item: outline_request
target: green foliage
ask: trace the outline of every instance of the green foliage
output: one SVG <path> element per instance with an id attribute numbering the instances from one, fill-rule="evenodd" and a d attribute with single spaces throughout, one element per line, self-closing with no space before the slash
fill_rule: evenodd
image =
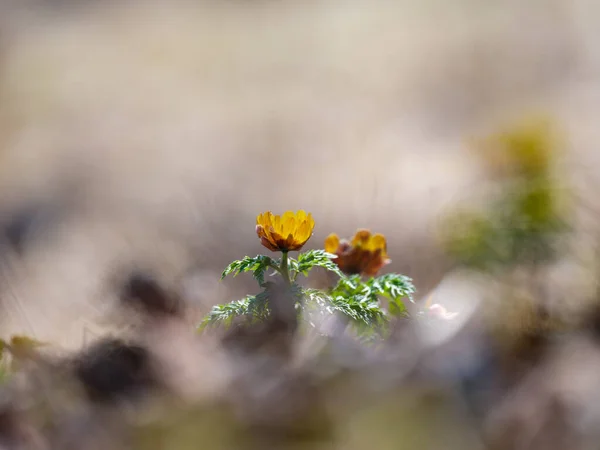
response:
<path id="1" fill-rule="evenodd" d="M 445 224 L 448 230 L 445 243 L 447 252 L 464 266 L 485 270 L 511 266 L 517 264 L 542 263 L 552 260 L 558 249 L 559 237 L 569 229 L 560 204 L 560 192 L 549 178 L 515 182 L 504 190 L 500 197 L 491 201 L 489 209 L 482 213 L 458 213 Z"/>
<path id="2" fill-rule="evenodd" d="M 362 335 L 376 334 L 384 331 L 391 317 L 402 317 L 407 315 L 404 299 L 412 300 L 411 296 L 415 289 L 410 278 L 396 274 L 387 274 L 382 276 L 364 281 L 358 275 L 340 278 L 336 286 L 328 291 L 300 287 L 297 283 L 293 283 L 290 288 L 297 307 L 301 313 L 305 314 L 305 318 L 313 327 L 316 316 L 339 314 L 347 319 L 349 324 Z M 199 326 L 201 330 L 209 326 L 220 324 L 228 326 L 235 317 L 245 316 L 249 318 L 260 320 L 265 319 L 269 313 L 268 304 L 268 288 L 259 294 L 214 307 Z M 383 308 L 380 301 L 382 297 L 388 299 L 388 311 Z"/>
<path id="3" fill-rule="evenodd" d="M 396 274 L 388 274 L 363 281 L 359 275 L 347 277 L 341 272 L 333 260 L 337 256 L 321 250 L 312 250 L 300 254 L 297 260 L 289 258 L 287 267 L 266 256 L 246 257 L 230 264 L 223 272 L 222 279 L 231 273 L 235 276 L 243 272 L 252 272 L 254 277 L 264 289 L 261 293 L 225 304 L 215 306 L 199 325 L 200 330 L 216 325 L 230 325 L 234 318 L 243 316 L 255 320 L 264 320 L 268 315 L 268 287 L 270 283 L 265 283 L 264 274 L 269 267 L 281 274 L 282 270 L 289 270 L 291 282 L 289 286 L 297 308 L 307 321 L 314 326 L 315 315 L 326 315 L 339 314 L 347 319 L 348 323 L 361 335 L 373 335 L 382 333 L 386 328 L 390 318 L 407 316 L 404 299 L 411 301 L 415 289 L 410 278 Z M 327 291 L 301 288 L 295 281 L 298 274 L 306 275 L 315 267 L 322 267 L 340 276 L 337 284 Z M 380 301 L 381 297 L 388 300 L 388 310 L 383 309 Z"/>
<path id="4" fill-rule="evenodd" d="M 388 312 L 393 316 L 407 316 L 406 306 L 402 300 L 406 298 L 413 303 L 412 295 L 416 290 L 410 278 L 402 275 L 391 273 L 376 278 L 372 278 L 367 284 L 372 291 L 388 299 Z"/>
<path id="5" fill-rule="evenodd" d="M 350 277 L 340 279 L 337 285 L 331 290 L 330 294 L 333 298 L 340 299 L 346 299 L 348 302 L 366 305 L 379 304 L 379 299 L 381 295 L 389 300 L 389 309 L 388 313 L 393 316 L 403 316 L 407 314 L 405 305 L 403 301 L 406 297 L 410 302 L 415 289 L 411 279 L 405 276 L 394 274 L 387 274 L 382 276 L 364 281 L 357 275 Z"/>
<path id="6" fill-rule="evenodd" d="M 226 267 L 221 276 L 221 280 L 232 273 L 234 277 L 244 272 L 252 272 L 253 276 L 262 287 L 265 283 L 264 279 L 266 270 L 270 267 L 277 271 L 279 270 L 277 266 L 278 262 L 267 256 L 263 255 L 258 255 L 255 257 L 246 256 L 241 260 L 234 261 Z"/>
<path id="7" fill-rule="evenodd" d="M 292 277 L 294 280 L 298 274 L 301 273 L 306 277 L 312 268 L 316 267 L 321 267 L 336 274 L 340 277 L 345 277 L 333 260 L 338 257 L 334 254 L 328 253 L 323 250 L 311 250 L 304 253 L 300 253 L 297 260 L 290 258 L 289 261 L 289 267 L 294 273 Z"/>
<path id="8" fill-rule="evenodd" d="M 220 323 L 226 325 L 230 324 L 235 317 L 250 315 L 251 310 L 250 305 L 253 296 L 247 296 L 246 298 L 239 300 L 232 301 L 232 302 L 220 305 L 215 305 L 207 316 L 201 321 L 200 329 L 206 328 L 207 326 Z"/>
<path id="9" fill-rule="evenodd" d="M 483 153 L 484 161 L 492 170 L 501 169 L 503 186 L 499 194 L 487 202 L 487 207 L 482 212 L 457 213 L 445 223 L 445 243 L 448 253 L 464 266 L 482 270 L 504 269 L 517 265 L 535 265 L 552 261 L 558 253 L 561 236 L 568 230 L 565 190 L 560 188 L 552 172 L 558 151 L 557 139 L 549 122 L 545 121 L 527 121 L 491 137 Z"/>
<path id="10" fill-rule="evenodd" d="M 335 262 L 337 255 L 320 250 L 310 250 L 298 255 L 297 259 L 290 258 L 287 253 L 283 253 L 281 260 L 275 260 L 267 256 L 245 257 L 228 265 L 222 274 L 221 279 L 229 275 L 237 276 L 241 273 L 250 272 L 261 288 L 262 292 L 222 305 L 215 306 L 199 325 L 199 330 L 203 330 L 210 326 L 220 325 L 229 326 L 236 317 L 244 317 L 250 320 L 265 320 L 270 313 L 269 304 L 269 293 L 272 283 L 265 281 L 266 270 L 272 269 L 281 276 L 281 281 L 290 289 L 290 297 L 302 319 L 314 326 L 317 316 L 338 314 L 346 319 L 346 323 L 358 332 L 359 336 L 369 338 L 383 335 L 391 318 L 407 316 L 404 300 L 411 300 L 415 289 L 410 278 L 396 274 L 389 274 L 363 281 L 359 275 L 346 277 Z M 339 279 L 333 288 L 326 290 L 306 289 L 295 282 L 299 274 L 307 276 L 314 267 L 320 267 L 337 275 Z M 381 299 L 387 299 L 387 310 L 382 307 Z"/>
<path id="11" fill-rule="evenodd" d="M 200 331 L 210 326 L 219 325 L 230 325 L 234 318 L 245 316 L 254 319 L 263 319 L 268 315 L 267 297 L 266 290 L 256 295 L 248 295 L 243 299 L 234 301 L 224 304 L 214 306 L 208 315 L 204 318 L 199 327 Z"/>
<path id="12" fill-rule="evenodd" d="M 510 261 L 510 251 L 507 245 L 506 232 L 486 216 L 473 212 L 458 212 L 447 219 L 445 226 L 447 230 L 444 240 L 445 249 L 454 259 L 464 266 L 476 269 L 485 270 L 499 264 L 504 264 Z"/>
<path id="13" fill-rule="evenodd" d="M 288 264 L 291 280 L 295 280 L 298 274 L 302 273 L 305 277 L 314 267 L 321 267 L 335 273 L 340 277 L 344 276 L 337 266 L 333 261 L 337 256 L 333 254 L 328 253 L 323 250 L 311 250 L 304 253 L 300 253 L 297 260 L 288 257 Z M 234 261 L 226 267 L 221 276 L 222 279 L 229 275 L 237 276 L 241 273 L 247 272 L 251 272 L 261 287 L 265 285 L 265 272 L 270 268 L 277 272 L 281 272 L 280 264 L 280 260 L 276 260 L 264 255 L 258 255 L 254 257 L 245 256 L 243 259 Z"/>
<path id="14" fill-rule="evenodd" d="M 350 326 L 361 338 L 375 338 L 385 336 L 391 317 L 404 317 L 408 316 L 403 299 L 413 300 L 411 296 L 415 289 L 410 278 L 396 274 L 389 274 L 363 281 L 359 275 L 341 278 L 335 286 L 327 292 L 314 289 L 303 289 L 304 298 L 303 307 L 305 318 L 313 327 L 317 315 L 321 317 L 334 314 L 338 314 L 345 318 Z M 381 296 L 388 299 L 388 310 L 383 309 L 380 300 Z"/>
<path id="15" fill-rule="evenodd" d="M 383 328 L 387 323 L 387 319 L 385 311 L 381 307 L 377 300 L 370 299 L 365 297 L 354 297 L 332 296 L 322 291 L 314 289 L 304 289 L 304 296 L 305 301 L 303 308 L 310 323 L 314 326 L 313 320 L 316 313 L 321 316 L 339 314 L 346 318 L 357 330 L 368 330 L 374 332 Z"/>

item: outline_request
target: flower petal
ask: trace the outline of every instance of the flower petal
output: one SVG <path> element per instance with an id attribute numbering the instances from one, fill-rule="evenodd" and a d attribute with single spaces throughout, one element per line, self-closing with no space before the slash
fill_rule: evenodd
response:
<path id="1" fill-rule="evenodd" d="M 273 217 L 273 226 L 275 233 L 282 234 L 283 234 L 283 221 L 281 216 L 277 215 Z"/>
<path id="2" fill-rule="evenodd" d="M 366 245 L 371 235 L 370 231 L 366 229 L 360 229 L 358 230 L 357 230 L 351 242 L 352 246 L 359 247 Z"/>
<path id="3" fill-rule="evenodd" d="M 264 237 L 271 242 L 274 243 L 274 232 L 273 228 L 269 225 L 265 227 L 264 226 L 263 233 L 262 231 Z"/>
<path id="4" fill-rule="evenodd" d="M 281 231 L 281 235 L 284 236 L 295 235 L 296 233 L 296 222 L 293 216 L 291 217 L 288 216 L 282 224 Z"/>
<path id="5" fill-rule="evenodd" d="M 324 242 L 324 250 L 329 253 L 336 253 L 338 250 L 340 246 L 340 240 L 338 235 L 334 233 L 331 233 L 331 234 L 327 236 Z"/>
<path id="6" fill-rule="evenodd" d="M 372 236 L 371 235 L 368 246 L 370 250 L 382 250 L 384 253 L 386 250 L 386 239 L 384 235 L 382 234 L 376 234 Z"/>
<path id="7" fill-rule="evenodd" d="M 282 216 L 282 222 L 284 222 L 291 218 L 294 219 L 295 217 L 295 216 L 294 212 L 290 211 L 286 211 Z"/>
<path id="8" fill-rule="evenodd" d="M 275 215 L 271 212 L 269 211 L 265 213 L 265 219 L 264 217 L 265 223 L 265 227 L 272 226 L 273 224 Z"/>
<path id="9" fill-rule="evenodd" d="M 270 241 L 264 237 L 261 237 L 261 244 L 267 248 L 272 251 L 277 251 L 280 249 Z"/>
<path id="10" fill-rule="evenodd" d="M 277 247 L 272 240 L 272 239 L 268 231 L 269 230 L 265 228 L 261 225 L 257 225 L 256 228 L 257 235 L 259 236 L 262 245 L 271 250 L 274 251 L 278 250 Z"/>
<path id="11" fill-rule="evenodd" d="M 295 215 L 296 219 L 300 222 L 304 221 L 307 217 L 307 213 L 303 210 L 298 210 Z"/>
<path id="12" fill-rule="evenodd" d="M 304 243 L 307 242 L 311 235 L 311 231 L 309 227 L 309 225 L 307 221 L 302 221 L 304 222 L 300 223 L 296 230 L 295 235 L 296 241 Z"/>
<path id="13" fill-rule="evenodd" d="M 266 229 L 266 233 L 267 237 L 271 242 L 275 243 L 279 240 L 281 239 L 281 235 L 271 226 L 267 228 Z"/>
<path id="14" fill-rule="evenodd" d="M 297 249 L 297 245 L 294 234 L 290 233 L 287 237 L 283 243 L 281 247 L 286 250 L 290 251 L 291 250 L 295 250 Z"/>
<path id="15" fill-rule="evenodd" d="M 255 228 L 257 234 L 259 238 L 263 236 L 264 234 L 264 227 L 262 225 L 258 224 L 257 224 Z"/>
<path id="16" fill-rule="evenodd" d="M 314 229 L 315 225 L 315 221 L 311 213 L 308 213 L 307 217 L 306 215 L 306 220 L 308 224 L 310 229 L 310 233 L 312 234 L 312 232 Z"/>

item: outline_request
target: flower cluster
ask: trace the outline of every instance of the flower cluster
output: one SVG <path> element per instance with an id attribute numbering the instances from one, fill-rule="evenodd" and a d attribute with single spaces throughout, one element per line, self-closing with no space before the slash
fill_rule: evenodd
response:
<path id="1" fill-rule="evenodd" d="M 377 276 L 382 267 L 389 263 L 386 240 L 382 234 L 372 234 L 369 230 L 359 229 L 351 240 L 342 240 L 335 234 L 328 235 L 323 249 L 303 251 L 293 259 L 288 252 L 301 250 L 312 235 L 315 223 L 311 214 L 302 210 L 295 212 L 290 211 L 278 216 L 269 211 L 259 214 L 256 220 L 256 232 L 262 245 L 273 252 L 282 252 L 279 258 L 263 255 L 247 256 L 228 265 L 222 273 L 221 280 L 227 276 L 250 272 L 260 287 L 261 292 L 227 304 L 215 306 L 200 325 L 200 330 L 212 324 L 230 324 L 234 317 L 244 316 L 252 322 L 268 320 L 288 308 L 293 313 L 285 318 L 294 329 L 299 320 L 317 328 L 326 315 L 339 314 L 346 317 L 348 326 L 365 339 L 382 339 L 389 329 L 388 326 L 392 318 L 407 317 L 409 313 L 404 301 L 411 301 L 415 289 L 410 278 L 393 273 Z M 307 276 L 315 266 L 337 275 L 337 280 L 328 289 L 315 289 L 304 287 L 296 281 L 299 275 Z M 273 276 L 280 278 L 272 281 Z"/>
<path id="2" fill-rule="evenodd" d="M 326 252 L 334 254 L 338 257 L 335 260 L 341 271 L 348 275 L 356 275 L 375 276 L 383 266 L 391 262 L 387 255 L 387 246 L 385 236 L 381 234 L 372 234 L 369 230 L 363 229 L 359 229 L 350 241 L 343 239 L 341 241 L 337 234 L 333 233 L 326 238 L 324 247 Z"/>

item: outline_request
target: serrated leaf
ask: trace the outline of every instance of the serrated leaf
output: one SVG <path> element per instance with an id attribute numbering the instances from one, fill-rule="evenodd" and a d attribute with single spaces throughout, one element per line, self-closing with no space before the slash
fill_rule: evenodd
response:
<path id="1" fill-rule="evenodd" d="M 221 280 L 231 274 L 235 277 L 241 273 L 246 272 L 252 272 L 254 277 L 262 287 L 265 283 L 264 279 L 266 270 L 270 267 L 276 268 L 276 262 L 270 257 L 263 255 L 258 255 L 254 257 L 245 256 L 243 259 L 234 261 L 225 268 L 221 275 Z"/>
<path id="2" fill-rule="evenodd" d="M 351 275 L 353 276 L 341 278 L 336 286 L 332 289 L 331 294 L 333 296 L 340 295 L 348 297 L 357 295 L 362 293 L 364 289 L 363 284 L 359 275 Z"/>
<path id="3" fill-rule="evenodd" d="M 321 267 L 327 270 L 336 273 L 339 277 L 344 277 L 344 275 L 332 260 L 338 257 L 334 254 L 328 253 L 323 250 L 312 250 L 299 254 L 298 259 L 294 260 L 290 259 L 290 268 L 297 273 L 301 273 L 306 276 L 313 267 Z"/>
<path id="4" fill-rule="evenodd" d="M 211 325 L 217 325 L 219 324 L 227 326 L 237 317 L 245 316 L 259 320 L 264 319 L 268 313 L 268 293 L 264 291 L 256 295 L 249 295 L 243 299 L 238 300 L 223 304 L 214 306 L 210 312 L 206 315 L 198 327 L 199 332 Z"/>
<path id="5" fill-rule="evenodd" d="M 332 296 L 328 295 L 322 291 L 314 289 L 305 289 L 304 292 L 307 308 L 311 313 L 316 309 L 321 315 L 326 314 L 334 314 L 338 313 L 348 318 L 355 327 L 362 332 L 376 332 L 387 323 L 387 318 L 385 312 L 376 301 L 371 301 L 362 296 L 355 296 L 345 297 L 340 295 L 336 296 Z"/>
<path id="6" fill-rule="evenodd" d="M 382 295 L 392 300 L 396 300 L 402 298 L 407 298 L 413 303 L 412 295 L 416 290 L 410 278 L 406 276 L 392 273 L 393 274 L 388 274 L 369 280 L 368 284 L 372 290 L 376 292 L 378 295 Z"/>
<path id="7" fill-rule="evenodd" d="M 268 306 L 268 302 L 269 296 L 267 290 L 265 290 L 256 295 L 250 300 L 249 307 L 250 313 L 254 316 L 264 316 L 267 310 Z"/>
<path id="8" fill-rule="evenodd" d="M 382 296 L 388 299 L 388 311 L 390 315 L 397 317 L 407 315 L 407 311 L 403 299 L 407 298 L 413 303 L 412 295 L 416 290 L 410 278 L 402 275 L 392 273 L 371 279 L 366 283 L 369 288 L 371 293 L 377 296 Z"/>

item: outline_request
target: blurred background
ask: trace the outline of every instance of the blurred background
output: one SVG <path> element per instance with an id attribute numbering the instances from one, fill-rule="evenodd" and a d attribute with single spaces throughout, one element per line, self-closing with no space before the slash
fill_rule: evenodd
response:
<path id="1" fill-rule="evenodd" d="M 493 179 L 473 150 L 472 142 L 524 117 L 539 114 L 552 118 L 562 137 L 556 182 L 574 194 L 568 218 L 574 232 L 566 250 L 543 275 L 547 301 L 568 314 L 595 298 L 596 268 L 597 204 L 600 130 L 596 124 L 600 104 L 600 4 L 591 0 L 419 1 L 350 0 L 298 1 L 114 1 L 25 0 L 0 2 L 0 220 L 4 235 L 0 288 L 0 333 L 25 333 L 66 349 L 78 349 L 90 339 L 123 325 L 106 317 L 116 298 L 109 281 L 124 268 L 143 267 L 155 272 L 165 284 L 179 288 L 201 316 L 213 305 L 243 296 L 251 285 L 242 277 L 219 284 L 220 271 L 233 259 L 262 252 L 253 226 L 258 212 L 306 209 L 316 218 L 315 234 L 306 247 L 319 249 L 330 232 L 350 237 L 361 226 L 386 234 L 392 264 L 388 269 L 414 278 L 419 302 L 433 291 L 436 300 L 464 311 L 461 326 L 471 317 L 474 303 L 460 304 L 469 296 L 441 289 L 457 277 L 474 292 L 499 292 L 494 282 L 463 271 L 439 242 L 446 214 L 461 206 L 484 202 Z M 427 431 L 409 438 L 387 437 L 380 431 L 395 427 L 362 410 L 348 420 L 344 448 L 481 448 L 481 443 L 471 436 L 472 424 L 449 422 L 438 397 L 427 398 L 424 412 L 414 405 L 413 390 L 383 416 L 400 414 L 402 423 L 430 423 L 449 431 L 442 442 L 423 444 Z M 578 426 L 599 418 L 578 404 Z M 600 385 L 589 375 L 593 389 L 580 396 L 600 399 Z M 528 440 L 498 448 L 532 448 Z M 584 369 L 595 370 L 591 356 L 582 358 Z M 586 343 L 596 360 L 600 362 L 600 350 Z M 597 448 L 593 440 L 576 448 Z"/>

